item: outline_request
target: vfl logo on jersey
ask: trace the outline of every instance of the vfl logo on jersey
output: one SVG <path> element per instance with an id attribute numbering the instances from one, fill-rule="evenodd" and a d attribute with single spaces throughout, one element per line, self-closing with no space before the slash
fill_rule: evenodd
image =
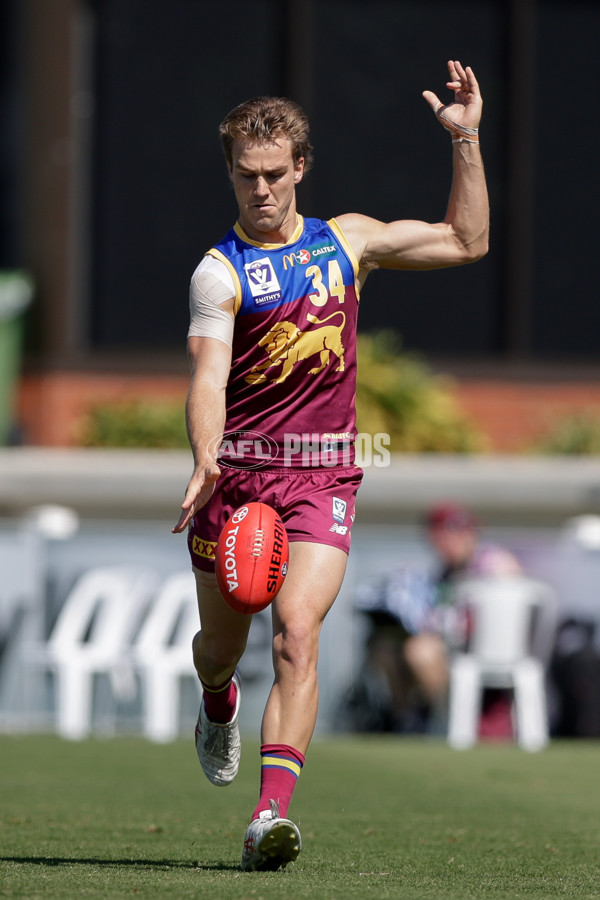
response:
<path id="1" fill-rule="evenodd" d="M 336 522 L 343 523 L 345 519 L 347 507 L 347 502 L 337 497 L 333 497 L 332 502 L 332 517 Z"/>
<path id="2" fill-rule="evenodd" d="M 332 355 L 339 360 L 335 372 L 343 372 L 345 368 L 345 351 L 342 339 L 342 332 L 346 319 L 344 311 L 338 310 L 321 320 L 312 314 L 307 314 L 308 321 L 321 327 L 301 331 L 295 323 L 288 321 L 277 322 L 270 331 L 260 339 L 258 346 L 264 349 L 268 357 L 265 361 L 254 366 L 245 378 L 248 384 L 260 384 L 267 381 L 267 373 L 270 368 L 282 367 L 276 378 L 271 379 L 272 383 L 281 383 L 285 381 L 299 361 L 309 359 L 313 356 L 318 356 L 319 365 L 309 369 L 309 374 L 314 375 L 318 374 L 330 364 Z M 335 317 L 340 317 L 339 324 L 324 324 Z"/>
<path id="3" fill-rule="evenodd" d="M 271 261 L 268 257 L 244 265 L 244 268 L 251 293 L 257 305 L 276 301 L 281 299 L 281 290 L 279 282 Z"/>

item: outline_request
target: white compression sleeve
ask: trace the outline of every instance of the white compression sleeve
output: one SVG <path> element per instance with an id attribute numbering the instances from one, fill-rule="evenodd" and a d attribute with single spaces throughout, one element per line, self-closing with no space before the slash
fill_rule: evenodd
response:
<path id="1" fill-rule="evenodd" d="M 222 308 L 221 304 L 235 297 L 236 291 L 231 274 L 223 263 L 210 256 L 205 256 L 195 271 L 191 279 L 189 303 L 190 307 L 190 324 L 187 337 L 195 336 L 216 338 L 231 347 L 233 338 L 234 317 Z"/>

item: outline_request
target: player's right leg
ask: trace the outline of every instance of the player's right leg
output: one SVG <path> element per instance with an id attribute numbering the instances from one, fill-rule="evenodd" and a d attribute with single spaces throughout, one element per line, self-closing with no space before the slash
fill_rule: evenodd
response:
<path id="1" fill-rule="evenodd" d="M 205 775 L 212 783 L 221 786 L 231 783 L 237 774 L 241 753 L 241 743 L 239 730 L 240 682 L 235 669 L 245 649 L 252 617 L 234 612 L 225 602 L 218 588 L 214 575 L 195 569 L 201 627 L 193 641 L 193 654 L 194 664 L 204 689 L 195 735 L 196 750 Z"/>

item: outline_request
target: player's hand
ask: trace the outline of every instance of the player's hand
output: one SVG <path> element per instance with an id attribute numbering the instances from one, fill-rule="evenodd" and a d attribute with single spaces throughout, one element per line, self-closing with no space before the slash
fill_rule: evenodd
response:
<path id="1" fill-rule="evenodd" d="M 450 60 L 448 64 L 449 80 L 446 85 L 450 90 L 454 91 L 454 101 L 446 105 L 432 91 L 424 91 L 423 96 L 447 130 L 452 131 L 452 123 L 465 128 L 478 128 L 480 122 L 482 110 L 482 100 L 477 80 L 472 69 L 468 66 L 464 69 L 459 61 Z"/>
<path id="2" fill-rule="evenodd" d="M 214 465 L 208 472 L 203 469 L 195 471 L 188 485 L 184 500 L 180 507 L 182 511 L 176 524 L 172 529 L 172 533 L 181 533 L 187 526 L 197 511 L 205 505 L 213 494 L 220 470 Z"/>

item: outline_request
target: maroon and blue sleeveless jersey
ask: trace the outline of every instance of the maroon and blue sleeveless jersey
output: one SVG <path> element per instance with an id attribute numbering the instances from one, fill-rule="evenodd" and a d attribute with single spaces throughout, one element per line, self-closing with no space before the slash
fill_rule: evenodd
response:
<path id="1" fill-rule="evenodd" d="M 246 435 L 243 466 L 264 465 L 268 455 L 272 466 L 329 465 L 351 464 L 355 429 L 356 337 L 358 302 L 358 263 L 337 222 L 298 217 L 298 225 L 289 242 L 283 245 L 254 243 L 237 224 L 208 254 L 224 262 L 233 276 L 236 293 L 232 364 L 227 391 L 226 437 L 222 451 L 225 455 L 228 435 Z"/>

